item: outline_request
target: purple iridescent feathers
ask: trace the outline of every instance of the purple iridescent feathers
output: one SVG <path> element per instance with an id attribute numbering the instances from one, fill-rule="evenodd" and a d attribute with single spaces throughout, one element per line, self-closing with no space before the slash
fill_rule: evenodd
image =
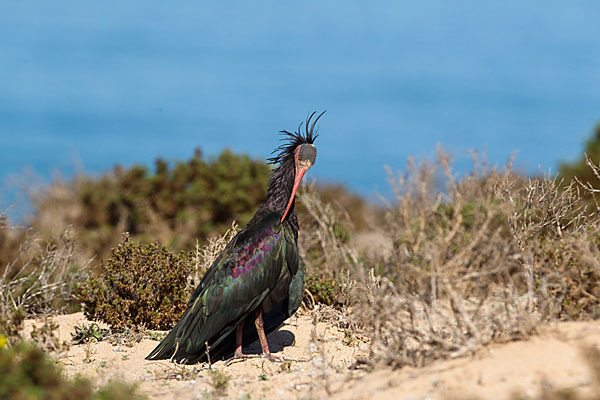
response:
<path id="1" fill-rule="evenodd" d="M 265 256 L 267 254 L 275 247 L 280 237 L 280 234 L 275 232 L 271 229 L 267 229 L 253 242 L 249 243 L 238 251 L 236 255 L 237 259 L 232 268 L 232 277 L 235 279 L 256 267 L 262 263 Z"/>

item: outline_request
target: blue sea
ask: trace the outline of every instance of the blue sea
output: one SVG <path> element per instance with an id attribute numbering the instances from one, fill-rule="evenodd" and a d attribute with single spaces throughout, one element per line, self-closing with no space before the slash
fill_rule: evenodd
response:
<path id="1" fill-rule="evenodd" d="M 368 197 L 388 193 L 384 164 L 400 170 L 409 155 L 432 157 L 439 142 L 456 157 L 458 172 L 467 170 L 468 149 L 485 150 L 491 164 L 503 164 L 514 151 L 521 172 L 555 171 L 560 161 L 580 157 L 584 142 L 600 119 L 600 1 L 535 0 L 518 2 L 494 1 L 328 1 L 300 2 L 230 1 L 226 2 L 102 1 L 0 2 L 0 210 L 13 205 L 10 213 L 18 218 L 28 210 L 18 191 L 23 182 L 31 183 L 33 175 L 46 182 L 55 174 L 69 178 L 76 170 L 97 175 L 117 164 L 152 163 L 157 156 L 172 160 L 189 158 L 197 146 L 209 157 L 227 148 L 265 159 L 278 144 L 278 130 L 294 130 L 310 111 L 328 110 L 320 122 L 317 163 L 309 174 L 321 182 L 340 182 Z"/>

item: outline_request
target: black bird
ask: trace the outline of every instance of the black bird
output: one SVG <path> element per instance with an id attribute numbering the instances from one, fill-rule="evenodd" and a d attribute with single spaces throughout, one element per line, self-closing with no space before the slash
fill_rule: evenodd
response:
<path id="1" fill-rule="evenodd" d="M 259 337 L 264 356 L 273 360 L 265 335 L 278 327 L 298 309 L 303 298 L 305 267 L 297 249 L 298 221 L 294 206 L 296 192 L 306 171 L 314 165 L 316 157 L 316 148 L 313 144 L 316 138 L 315 125 L 324 112 L 311 122 L 315 112 L 309 116 L 305 125 L 305 134 L 301 133 L 302 123 L 296 133 L 281 131 L 287 142 L 275 150 L 270 162 L 279 165 L 271 172 L 266 198 L 250 221 L 228 244 L 206 273 L 191 297 L 186 310 L 180 320 L 164 339 L 145 359 L 170 359 L 179 363 L 193 363 L 206 361 L 208 352 L 212 361 L 233 356 L 242 357 L 242 343 L 249 343 Z"/>

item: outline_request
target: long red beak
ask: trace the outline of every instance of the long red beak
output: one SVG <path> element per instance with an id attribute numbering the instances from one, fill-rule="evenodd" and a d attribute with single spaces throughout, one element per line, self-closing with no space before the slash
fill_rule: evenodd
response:
<path id="1" fill-rule="evenodd" d="M 298 188 L 304 175 L 306 172 L 310 167 L 309 165 L 304 165 L 299 170 L 298 169 L 295 177 L 293 189 L 288 203 L 285 211 L 281 219 L 281 224 L 284 221 L 287 215 L 295 197 Z"/>

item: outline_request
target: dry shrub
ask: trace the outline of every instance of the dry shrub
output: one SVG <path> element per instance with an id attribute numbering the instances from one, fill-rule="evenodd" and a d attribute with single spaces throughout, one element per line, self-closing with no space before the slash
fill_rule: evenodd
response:
<path id="1" fill-rule="evenodd" d="M 6 215 L 0 213 L 0 273 L 4 273 L 5 269 L 19 258 L 23 257 L 20 253 L 22 244 L 25 240 L 29 232 L 25 229 L 21 227 L 11 225 Z"/>
<path id="2" fill-rule="evenodd" d="M 535 307 L 542 310 L 545 318 L 576 319 L 586 319 L 599 317 L 598 298 L 600 294 L 600 271 L 598 263 L 600 256 L 600 241 L 599 214 L 589 204 L 582 195 L 585 186 L 575 181 L 568 183 L 547 176 L 542 178 L 531 179 L 523 187 L 514 189 L 508 181 L 500 191 L 500 198 L 510 206 L 511 213 L 508 218 L 511 233 L 521 252 L 523 266 L 522 279 L 526 287 L 528 300 Z M 541 291 L 542 296 L 534 296 L 533 291 Z"/>
<path id="3" fill-rule="evenodd" d="M 3 303 L 8 303 L 17 308 L 23 308 L 27 314 L 35 315 L 60 313 L 68 309 L 76 298 L 75 294 L 79 283 L 87 274 L 87 264 L 81 265 L 75 263 L 74 258 L 76 251 L 75 243 L 70 236 L 70 232 L 66 231 L 61 238 L 61 245 L 44 242 L 33 233 L 29 233 L 25 239 L 20 245 L 18 257 L 6 266 L 0 280 L 0 285 L 2 289 Z"/>
<path id="4" fill-rule="evenodd" d="M 358 251 L 352 244 L 352 236 L 354 228 L 349 216 L 342 205 L 338 203 L 330 203 L 324 200 L 320 192 L 315 189 L 314 184 L 303 188 L 299 198 L 305 212 L 308 217 L 301 220 L 301 228 L 299 236 L 300 253 L 305 262 L 308 275 L 316 273 L 329 278 L 340 279 L 347 271 L 360 263 Z"/>
<path id="5" fill-rule="evenodd" d="M 206 272 L 211 266 L 228 244 L 239 231 L 239 227 L 235 221 L 233 221 L 230 228 L 222 235 L 210 237 L 205 245 L 201 246 L 197 240 L 193 257 L 193 263 L 195 266 L 188 278 L 188 290 L 191 294 L 194 291 Z"/>
<path id="6" fill-rule="evenodd" d="M 58 243 L 46 242 L 30 230 L 24 230 L 15 234 L 21 239 L 16 245 L 13 257 L 7 264 L 2 265 L 0 279 L 0 331 L 10 336 L 18 336 L 22 322 L 27 316 L 52 315 L 74 310 L 78 308 L 77 296 L 78 286 L 86 277 L 89 260 L 82 265 L 75 260 L 77 253 L 75 243 L 72 239 L 69 230 L 63 233 Z M 20 230 L 19 228 L 0 226 L 0 232 L 6 229 Z"/>
<path id="7" fill-rule="evenodd" d="M 358 330 L 359 321 L 351 314 L 352 306 L 358 302 L 357 294 L 363 287 L 358 285 L 354 279 L 357 275 L 354 270 L 363 270 L 363 263 L 353 242 L 354 227 L 348 215 L 340 203 L 332 204 L 323 199 L 322 193 L 312 185 L 305 185 L 298 197 L 303 209 L 304 216 L 300 221 L 301 227 L 298 241 L 300 254 L 306 264 L 306 286 L 303 310 L 309 312 L 315 321 L 326 321 L 340 328 Z"/>
<path id="8" fill-rule="evenodd" d="M 68 343 L 65 341 L 61 341 L 57 333 L 59 327 L 58 324 L 53 321 L 47 316 L 43 321 L 42 325 L 40 326 L 34 324 L 30 335 L 33 342 L 35 342 L 40 349 L 46 352 L 53 353 L 61 353 L 67 351 L 69 347 Z"/>
<path id="9" fill-rule="evenodd" d="M 597 292 L 600 281 L 597 263 L 599 248 L 597 215 L 589 211 L 581 200 L 580 188 L 574 184 L 561 188 L 559 182 L 548 177 L 526 180 L 512 173 L 509 164 L 502 169 L 490 168 L 475 161 L 475 167 L 469 175 L 456 179 L 448 155 L 439 150 L 436 163 L 408 161 L 406 171 L 390 178 L 396 194 L 396 203 L 390 204 L 384 231 L 392 242 L 392 255 L 385 257 L 370 256 L 365 263 L 371 269 L 351 268 L 353 278 L 361 283 L 353 288 L 358 303 L 353 307 L 354 313 L 371 338 L 371 362 L 382 362 L 396 367 L 407 365 L 421 366 L 437 358 L 453 357 L 472 352 L 493 341 L 513 340 L 531 335 L 541 321 L 558 318 L 594 318 L 598 313 Z"/>
<path id="10" fill-rule="evenodd" d="M 360 196 L 351 192 L 348 188 L 340 184 L 329 183 L 325 184 L 313 180 L 310 184 L 306 185 L 304 191 L 312 193 L 317 196 L 320 202 L 324 204 L 329 204 L 342 216 L 344 221 L 350 222 L 354 230 L 359 232 L 372 230 L 373 226 L 384 221 L 384 210 Z M 304 201 L 296 202 L 296 211 L 301 224 L 313 222 L 314 212 L 307 210 Z"/>
<path id="11" fill-rule="evenodd" d="M 372 260 L 378 267 L 370 281 L 380 281 L 375 285 L 371 285 L 370 301 L 362 303 L 361 315 L 371 334 L 373 358 L 397 366 L 408 364 L 422 365 L 434 358 L 459 355 L 471 351 L 503 334 L 527 334 L 534 324 L 521 313 L 522 306 L 510 287 L 510 272 L 520 270 L 519 250 L 512 242 L 505 228 L 502 206 L 496 200 L 495 189 L 498 179 L 511 179 L 508 171 L 478 170 L 460 180 L 456 180 L 450 168 L 449 157 L 440 151 L 437 164 L 408 162 L 406 172 L 390 179 L 396 195 L 396 204 L 390 206 L 385 229 L 393 243 L 393 255 L 387 260 Z M 444 180 L 440 182 L 440 171 L 444 173 Z"/>

